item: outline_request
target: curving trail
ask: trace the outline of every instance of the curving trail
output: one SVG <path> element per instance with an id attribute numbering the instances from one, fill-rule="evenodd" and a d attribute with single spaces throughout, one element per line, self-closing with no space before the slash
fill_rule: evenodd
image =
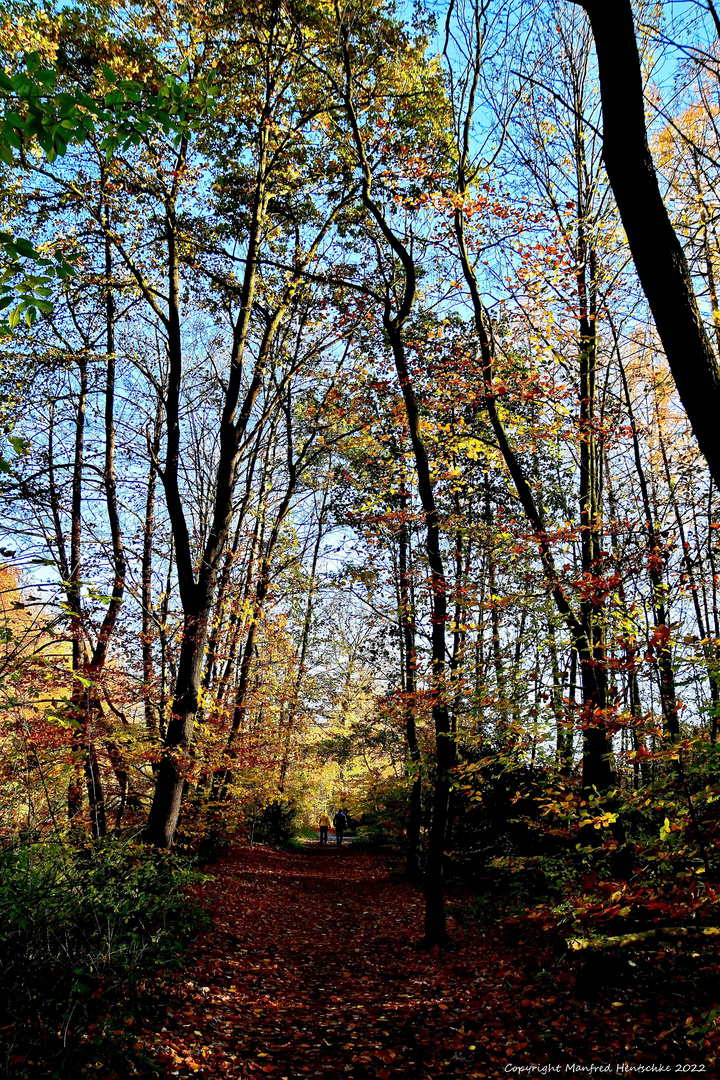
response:
<path id="1" fill-rule="evenodd" d="M 615 989 L 608 1000 L 591 1004 L 575 999 L 575 978 L 537 950 L 544 937 L 513 943 L 476 930 L 471 936 L 453 925 L 454 950 L 447 954 L 419 951 L 416 946 L 422 921 L 422 897 L 390 871 L 382 858 L 350 845 L 337 849 L 332 840 L 325 848 L 314 842 L 300 852 L 279 852 L 263 847 L 234 851 L 211 867 L 215 879 L 200 890 L 213 915 L 213 927 L 200 936 L 184 975 L 169 990 L 169 1007 L 159 1030 L 138 1032 L 145 1053 L 169 1076 L 190 1077 L 349 1077 L 355 1080 L 431 1080 L 442 1077 L 490 1078 L 512 1075 L 532 1078 L 553 1074 L 539 1070 L 550 1063 L 561 1064 L 555 1075 L 568 1075 L 564 1064 L 612 1063 L 612 1075 L 620 1062 L 662 1060 L 649 1018 L 637 1015 L 629 998 L 621 1011 Z"/>

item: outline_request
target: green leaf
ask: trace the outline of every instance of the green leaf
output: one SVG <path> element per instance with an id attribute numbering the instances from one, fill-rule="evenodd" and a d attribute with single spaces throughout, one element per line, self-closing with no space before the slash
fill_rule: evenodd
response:
<path id="1" fill-rule="evenodd" d="M 31 137 L 36 136 L 40 136 L 43 130 L 41 120 L 36 116 L 31 116 L 25 124 L 24 129 L 26 136 Z"/>
<path id="2" fill-rule="evenodd" d="M 8 126 L 13 129 L 24 129 L 26 122 L 20 115 L 11 110 L 5 113 L 4 122 L 6 127 Z"/>
<path id="3" fill-rule="evenodd" d="M 68 115 L 75 112 L 76 104 L 76 100 L 74 96 L 66 92 L 59 92 L 54 99 L 56 104 L 59 108 L 61 115 Z"/>
<path id="4" fill-rule="evenodd" d="M 14 129 L 7 127 L 4 132 L 4 138 L 9 145 L 19 150 L 22 146 L 22 141 L 19 135 L 15 131 Z"/>
<path id="5" fill-rule="evenodd" d="M 45 88 L 49 88 L 55 86 L 57 79 L 56 73 L 50 69 L 41 69 L 35 73 L 35 79 Z"/>
<path id="6" fill-rule="evenodd" d="M 28 98 L 37 93 L 37 84 L 24 73 L 19 73 L 12 77 L 13 86 L 16 94 L 22 98 Z"/>
<path id="7" fill-rule="evenodd" d="M 40 68 L 41 60 L 40 55 L 38 51 L 34 51 L 24 55 L 25 66 L 30 73 L 36 72 Z"/>

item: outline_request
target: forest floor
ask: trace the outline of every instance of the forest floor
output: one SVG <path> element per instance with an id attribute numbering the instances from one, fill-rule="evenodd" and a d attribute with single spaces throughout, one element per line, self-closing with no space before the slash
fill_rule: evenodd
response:
<path id="1" fill-rule="evenodd" d="M 701 961 L 686 954 L 694 975 L 683 974 L 685 959 L 666 950 L 592 966 L 557 954 L 558 936 L 522 920 L 501 928 L 451 922 L 453 949 L 443 952 L 417 948 L 422 926 L 422 897 L 382 856 L 350 843 L 338 848 L 331 839 L 327 847 L 309 841 L 302 851 L 281 852 L 261 846 L 234 850 L 211 867 L 213 878 L 198 889 L 213 916 L 212 926 L 199 935 L 184 971 L 171 979 L 155 1018 L 135 1023 L 137 1066 L 177 1077 L 349 1077 L 353 1080 L 430 1080 L 441 1077 L 493 1078 L 502 1076 L 641 1075 L 698 1071 L 717 1077 L 707 1057 L 684 1040 L 688 993 Z M 716 956 L 706 969 L 717 979 Z"/>

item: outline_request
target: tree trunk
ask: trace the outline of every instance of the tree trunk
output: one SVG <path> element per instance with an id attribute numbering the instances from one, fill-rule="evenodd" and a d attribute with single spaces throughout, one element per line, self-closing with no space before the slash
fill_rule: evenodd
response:
<path id="1" fill-rule="evenodd" d="M 416 468 L 418 491 L 424 512 L 426 528 L 426 553 L 431 573 L 432 620 L 431 643 L 431 683 L 432 711 L 436 740 L 436 771 L 433 792 L 433 812 L 426 854 L 425 877 L 425 945 L 443 944 L 447 938 L 444 898 L 445 850 L 448 824 L 450 788 L 455 759 L 455 745 L 448 706 L 448 688 L 446 682 L 446 651 L 447 591 L 440 542 L 439 514 L 436 507 L 428 457 L 421 433 L 419 413 L 407 364 L 398 316 L 391 316 L 388 304 L 384 317 L 384 327 L 391 346 L 404 401 Z"/>
<path id="2" fill-rule="evenodd" d="M 422 818 L 422 784 L 421 755 L 417 735 L 415 716 L 417 697 L 417 661 L 415 635 L 415 613 L 411 598 L 410 577 L 408 564 L 409 534 L 407 519 L 409 495 L 404 485 L 400 495 L 400 510 L 401 518 L 398 537 L 399 555 L 400 629 L 404 664 L 405 722 L 406 739 L 412 783 L 406 830 L 407 844 L 405 875 L 410 881 L 420 880 L 420 842 Z"/>
<path id="3" fill-rule="evenodd" d="M 604 714 L 607 707 L 607 677 L 604 663 L 599 663 L 598 643 L 595 638 L 592 612 L 577 618 L 559 580 L 545 525 L 526 477 L 510 443 L 498 410 L 493 384 L 493 350 L 475 274 L 466 248 L 462 210 L 455 213 L 455 230 L 463 273 L 470 289 L 475 315 L 475 323 L 480 343 L 486 408 L 494 434 L 516 489 L 521 504 L 534 532 L 547 585 L 559 613 L 567 625 L 580 663 L 583 691 L 584 738 L 583 753 L 583 789 L 588 798 L 595 788 L 602 793 L 613 787 L 615 778 L 611 760 L 611 745 L 604 723 Z"/>
<path id="4" fill-rule="evenodd" d="M 679 737 L 679 712 L 672 661 L 670 634 L 666 609 L 665 590 L 661 572 L 663 564 L 663 545 L 651 503 L 647 480 L 641 457 L 637 427 L 624 366 L 618 353 L 618 361 L 632 434 L 634 460 L 642 499 L 648 550 L 648 571 L 652 587 L 656 645 L 655 650 L 660 686 L 661 710 L 665 735 L 674 740 Z M 658 415 L 657 419 L 660 439 L 660 419 Z"/>
<path id="5" fill-rule="evenodd" d="M 142 618 L 141 633 L 144 706 L 146 728 L 150 735 L 157 736 L 161 728 L 162 718 L 152 700 L 152 689 L 154 681 L 153 649 L 154 625 L 152 606 L 152 561 L 155 530 L 155 510 L 157 475 L 156 461 L 160 450 L 162 419 L 162 401 L 158 398 L 151 448 L 151 458 L 147 483 L 146 503 L 143 527 L 143 543 L 141 563 L 141 604 Z"/>
<path id="6" fill-rule="evenodd" d="M 720 487 L 720 441 L 717 436 L 717 418 L 720 413 L 720 368 L 701 318 L 686 258 L 662 199 L 646 133 L 642 76 L 630 0 L 573 0 L 581 5 L 589 17 L 597 52 L 603 114 L 603 158 L 641 284 L 646 296 L 681 399 L 702 452 L 716 484 Z"/>
<path id="7" fill-rule="evenodd" d="M 431 648 L 431 694 L 436 752 L 436 765 L 432 804 L 432 817 L 426 853 L 425 876 L 425 925 L 424 942 L 426 946 L 443 945 L 447 940 L 444 894 L 445 848 L 451 779 L 455 761 L 455 744 L 450 721 L 446 672 L 446 653 L 447 589 L 441 550 L 439 514 L 436 506 L 428 456 L 422 434 L 418 406 L 406 358 L 402 330 L 414 305 L 417 280 L 413 255 L 390 226 L 382 210 L 372 195 L 373 178 L 354 106 L 352 66 L 348 44 L 349 32 L 347 23 L 341 22 L 339 29 L 345 78 L 344 102 L 362 174 L 362 202 L 402 269 L 400 293 L 397 303 L 393 304 L 393 293 L 388 286 L 383 298 L 383 328 L 390 346 L 403 399 L 416 471 L 418 492 L 425 517 L 425 548 L 429 566 L 432 613 Z"/>
<path id="8" fill-rule="evenodd" d="M 323 491 L 323 497 L 319 512 L 317 525 L 318 529 L 311 562 L 307 601 L 303 622 L 297 672 L 288 706 L 288 713 L 283 728 L 283 748 L 279 775 L 278 790 L 283 793 L 290 760 L 290 753 L 296 717 L 306 673 L 306 663 L 314 608 L 317 567 L 320 549 L 324 535 L 325 517 L 328 498 L 327 486 Z"/>
<path id="9" fill-rule="evenodd" d="M 166 204 L 166 238 L 168 257 L 168 314 L 159 313 L 167 333 L 169 372 L 166 400 L 167 440 L 165 463 L 161 475 L 174 538 L 178 585 L 184 615 L 182 639 L 171 718 L 168 724 L 152 807 L 144 835 L 147 842 L 160 847 L 170 847 L 177 825 L 185 784 L 186 761 L 192 740 L 202 682 L 203 663 L 220 564 L 225 551 L 234 510 L 234 498 L 240 455 L 262 385 L 274 342 L 310 262 L 315 258 L 326 234 L 345 202 L 341 199 L 321 225 L 309 247 L 296 260 L 293 271 L 274 309 L 267 315 L 265 326 L 250 373 L 244 371 L 270 187 L 269 115 L 263 115 L 259 126 L 258 155 L 239 308 L 233 329 L 233 339 L 218 435 L 219 449 L 215 473 L 211 520 L 196 579 L 193 550 L 180 486 L 180 398 L 183 373 L 183 345 L 181 331 L 179 261 L 176 210 L 180 178 L 184 169 L 186 142 L 182 142 L 173 187 Z M 244 375 L 250 376 L 243 395 Z"/>
<path id="10" fill-rule="evenodd" d="M 692 597 L 699 637 L 708 677 L 711 704 L 710 731 L 711 745 L 716 742 L 717 736 L 718 716 L 720 712 L 720 668 L 717 655 L 717 641 L 713 644 L 708 639 L 709 633 L 700 603 L 699 588 L 690 554 L 690 547 L 686 534 L 683 519 L 675 492 L 675 485 L 671 473 L 667 452 L 661 430 L 659 430 L 659 442 L 662 455 L 666 480 L 671 504 L 673 508 L 681 542 L 684 571 Z"/>

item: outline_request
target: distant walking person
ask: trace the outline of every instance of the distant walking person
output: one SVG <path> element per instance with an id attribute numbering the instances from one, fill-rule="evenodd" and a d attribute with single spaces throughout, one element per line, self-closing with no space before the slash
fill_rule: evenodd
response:
<path id="1" fill-rule="evenodd" d="M 328 829 L 330 824 L 330 820 L 327 814 L 323 812 L 319 818 L 320 844 L 327 844 L 328 840 Z"/>
<path id="2" fill-rule="evenodd" d="M 336 833 L 336 841 L 338 845 L 342 844 L 344 833 L 347 827 L 347 818 L 345 813 L 340 809 L 335 815 L 333 822 Z"/>

